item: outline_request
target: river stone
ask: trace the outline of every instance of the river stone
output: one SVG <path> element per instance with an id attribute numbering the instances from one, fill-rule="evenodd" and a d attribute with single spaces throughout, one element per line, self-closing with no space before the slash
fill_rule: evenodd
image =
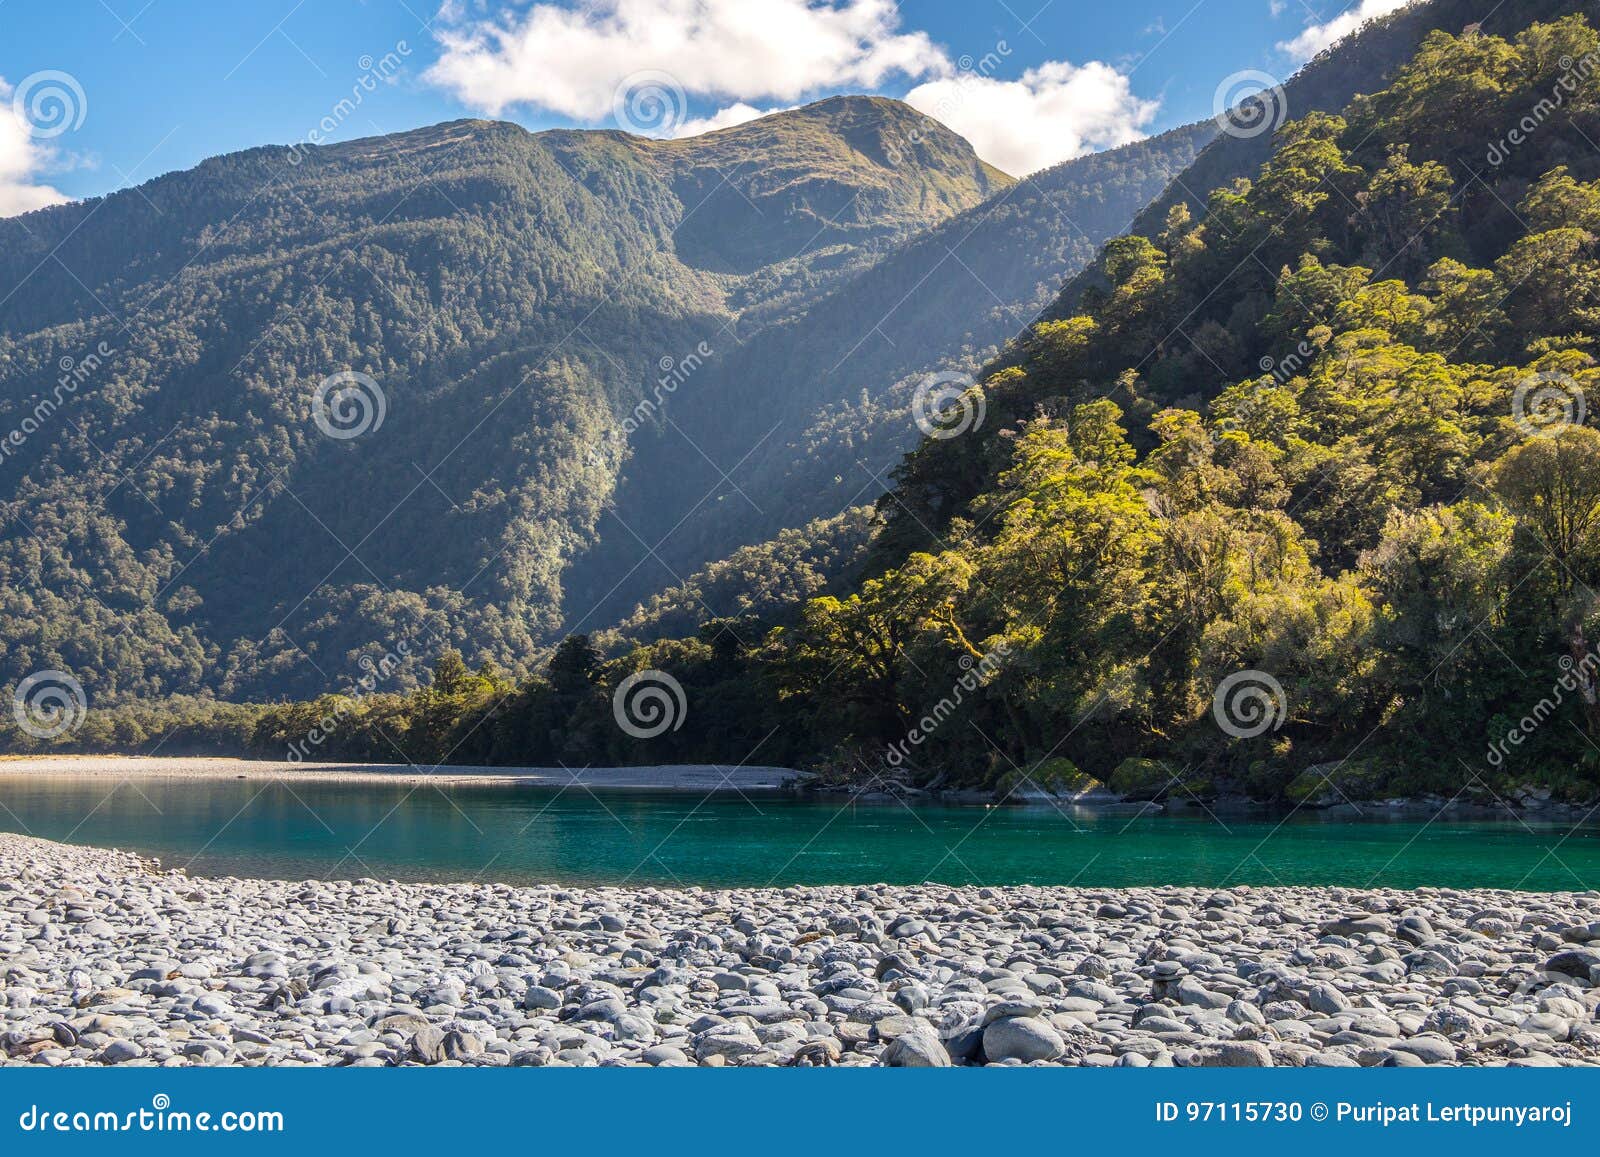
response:
<path id="1" fill-rule="evenodd" d="M 106 1044 L 97 1055 L 97 1059 L 103 1064 L 117 1064 L 144 1056 L 144 1049 L 134 1041 L 122 1039 L 113 1039 Z"/>
<path id="2" fill-rule="evenodd" d="M 951 1059 L 945 1047 L 931 1029 L 920 1029 L 897 1036 L 883 1052 L 883 1062 L 890 1067 L 950 1067 Z"/>
<path id="3" fill-rule="evenodd" d="M 0 1049 L 7 1064 L 312 1065 L 913 1065 L 951 1063 L 1114 1065 L 1571 1065 L 1600 1063 L 1600 946 L 1589 933 L 1600 909 L 1591 895 L 1472 889 L 1253 888 L 1227 892 L 1179 887 L 1104 889 L 924 885 L 733 890 L 332 881 L 211 880 L 165 871 L 132 855 L 0 834 Z M 920 925 L 921 933 L 891 942 L 882 933 Z M 1096 916 L 1110 902 L 1122 915 Z M 93 935 L 102 920 L 116 935 Z"/>
<path id="4" fill-rule="evenodd" d="M 1391 1047 L 1396 1051 L 1409 1053 L 1429 1064 L 1446 1064 L 1454 1062 L 1456 1058 L 1456 1051 L 1453 1045 L 1443 1037 L 1424 1034 L 1400 1041 Z"/>
<path id="5" fill-rule="evenodd" d="M 1257 1041 L 1226 1041 L 1207 1046 L 1200 1052 L 1200 1064 L 1204 1067 L 1272 1067 L 1274 1063 L 1270 1052 L 1266 1046 Z"/>
<path id="6" fill-rule="evenodd" d="M 1565 1018 L 1551 1013 L 1537 1012 L 1522 1020 L 1519 1026 L 1520 1031 L 1539 1035 L 1557 1041 L 1566 1041 L 1571 1032 L 1571 1023 Z"/>
<path id="7" fill-rule="evenodd" d="M 1342 1012 L 1350 1008 L 1351 1004 L 1347 997 L 1331 984 L 1324 982 L 1319 982 L 1309 986 L 1305 994 L 1305 1003 L 1312 1011 L 1330 1015 Z"/>
<path id="8" fill-rule="evenodd" d="M 1019 1060 L 1024 1062 L 1055 1059 L 1065 1051 L 1065 1044 L 1057 1031 L 1047 1022 L 1035 1016 L 1014 1016 L 995 1020 L 987 1024 L 983 1031 L 982 1044 L 984 1054 L 990 1061 Z"/>
<path id="9" fill-rule="evenodd" d="M 447 1060 L 444 1048 L 445 1032 L 431 1024 L 426 1024 L 414 1033 L 409 1045 L 410 1054 L 417 1060 L 425 1064 L 435 1064 Z"/>
<path id="10" fill-rule="evenodd" d="M 1390 932 L 1391 926 L 1388 921 L 1377 915 L 1362 913 L 1345 916 L 1322 924 L 1319 929 L 1320 935 L 1353 938 L 1375 934 L 1386 934 Z"/>
<path id="11" fill-rule="evenodd" d="M 1600 973 L 1600 952 L 1588 949 L 1572 949 L 1556 953 L 1546 961 L 1543 966 L 1545 971 L 1571 976 L 1583 980 L 1593 982 Z"/>
<path id="12" fill-rule="evenodd" d="M 1231 998 L 1226 995 L 1210 992 L 1194 977 L 1188 976 L 1180 980 L 1172 989 L 1172 996 L 1180 1005 L 1200 1007 L 1206 1009 L 1225 1009 L 1232 1003 Z"/>

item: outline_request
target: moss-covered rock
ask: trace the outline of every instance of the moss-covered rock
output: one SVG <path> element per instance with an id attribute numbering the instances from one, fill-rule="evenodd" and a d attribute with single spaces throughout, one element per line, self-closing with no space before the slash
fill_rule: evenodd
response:
<path id="1" fill-rule="evenodd" d="M 1386 766 L 1377 760 L 1348 760 L 1340 762 L 1313 766 L 1295 776 L 1283 790 L 1284 798 L 1292 803 L 1318 807 L 1388 798 L 1396 789 Z"/>
<path id="2" fill-rule="evenodd" d="M 1038 766 L 1032 777 L 1039 787 L 1058 794 L 1072 794 L 1093 788 L 1097 781 L 1069 759 L 1057 757 L 1046 760 Z"/>
<path id="3" fill-rule="evenodd" d="M 1143 801 L 1157 799 L 1165 794 L 1174 783 L 1174 771 L 1161 761 L 1135 757 L 1123 760 L 1112 773 L 1108 783 L 1112 791 L 1125 799 Z"/>

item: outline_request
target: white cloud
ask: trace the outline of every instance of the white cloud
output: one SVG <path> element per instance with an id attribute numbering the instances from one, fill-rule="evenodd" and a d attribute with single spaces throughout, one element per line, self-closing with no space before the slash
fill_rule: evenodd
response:
<path id="1" fill-rule="evenodd" d="M 424 78 L 492 116 L 521 104 L 590 124 L 607 121 L 646 135 L 682 137 L 739 124 L 805 98 L 842 90 L 875 91 L 891 80 L 919 82 L 905 100 L 967 138 L 982 157 L 1019 176 L 1082 153 L 1137 140 L 1158 106 L 1134 96 L 1126 76 L 1107 63 L 1048 62 L 1009 82 L 960 68 L 924 32 L 904 29 L 894 0 L 584 0 L 574 6 L 547 0 L 497 15 L 451 0 L 441 11 L 437 27 L 442 53 Z M 701 101 L 717 101 L 713 115 L 689 119 L 689 105 Z"/>
<path id="2" fill-rule="evenodd" d="M 1310 25 L 1294 38 L 1279 44 L 1278 48 L 1297 60 L 1307 60 L 1372 19 L 1387 15 L 1409 5 L 1415 0 L 1360 0 L 1330 20 Z"/>
<path id="3" fill-rule="evenodd" d="M 576 8 L 536 2 L 521 15 L 469 20 L 451 4 L 442 12 L 438 35 L 444 51 L 425 78 L 455 93 L 464 103 L 497 116 L 512 105 L 527 104 L 591 123 L 610 116 L 618 86 L 638 72 L 667 73 L 682 93 L 719 99 L 795 101 L 809 92 L 841 87 L 875 88 L 892 75 L 916 78 L 949 72 L 947 56 L 923 32 L 901 32 L 894 0 L 595 0 Z"/>
<path id="4" fill-rule="evenodd" d="M 34 176 L 49 161 L 50 151 L 34 139 L 27 124 L 14 110 L 11 103 L 12 87 L 0 77 L 0 217 L 10 216 L 64 202 L 69 199 L 51 186 L 35 183 Z"/>
<path id="5" fill-rule="evenodd" d="M 738 102 L 720 109 L 709 117 L 691 119 L 679 124 L 671 134 L 678 138 L 690 137 L 717 130 L 736 126 L 787 109 L 783 108 L 760 109 L 743 102 Z"/>
<path id="6" fill-rule="evenodd" d="M 1158 111 L 1158 102 L 1140 99 L 1132 93 L 1127 76 L 1100 61 L 1078 66 L 1065 62 L 1048 62 L 1011 81 L 968 74 L 943 78 L 916 86 L 904 99 L 916 109 L 938 120 L 968 139 L 982 158 L 1018 177 L 1091 151 L 1122 145 L 1143 137 L 1143 129 Z"/>

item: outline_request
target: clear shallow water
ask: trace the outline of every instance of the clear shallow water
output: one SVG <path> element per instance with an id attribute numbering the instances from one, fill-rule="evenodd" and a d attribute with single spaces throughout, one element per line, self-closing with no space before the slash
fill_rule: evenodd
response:
<path id="1" fill-rule="evenodd" d="M 1330 821 L 1306 812 L 1284 820 L 1159 816 L 1141 818 L 1035 808 L 861 806 L 754 799 L 542 791 L 496 785 L 421 786 L 253 781 L 14 776 L 0 775 L 0 829 L 82 844 L 138 850 L 194 872 L 283 878 L 338 877 L 718 886 L 937 881 L 956 884 L 1073 883 L 1087 886 L 1268 884 L 1496 887 L 1567 891 L 1600 884 L 1600 826 L 1514 821 Z"/>

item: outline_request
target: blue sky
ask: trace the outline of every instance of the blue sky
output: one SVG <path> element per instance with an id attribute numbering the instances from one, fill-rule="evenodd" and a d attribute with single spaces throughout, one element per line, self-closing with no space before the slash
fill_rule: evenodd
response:
<path id="1" fill-rule="evenodd" d="M 967 135 L 987 158 L 1018 172 L 1211 115 L 1220 82 L 1246 69 L 1286 78 L 1305 55 L 1364 16 L 1396 8 L 1403 0 L 1159 0 L 1121 4 L 1067 0 L 545 0 L 299 0 L 0 0 L 0 214 L 125 187 L 216 154 L 269 143 L 346 139 L 396 131 L 463 116 L 496 115 L 534 128 L 561 126 L 629 127 L 659 135 L 679 135 L 842 91 L 870 91 L 904 98 Z"/>

